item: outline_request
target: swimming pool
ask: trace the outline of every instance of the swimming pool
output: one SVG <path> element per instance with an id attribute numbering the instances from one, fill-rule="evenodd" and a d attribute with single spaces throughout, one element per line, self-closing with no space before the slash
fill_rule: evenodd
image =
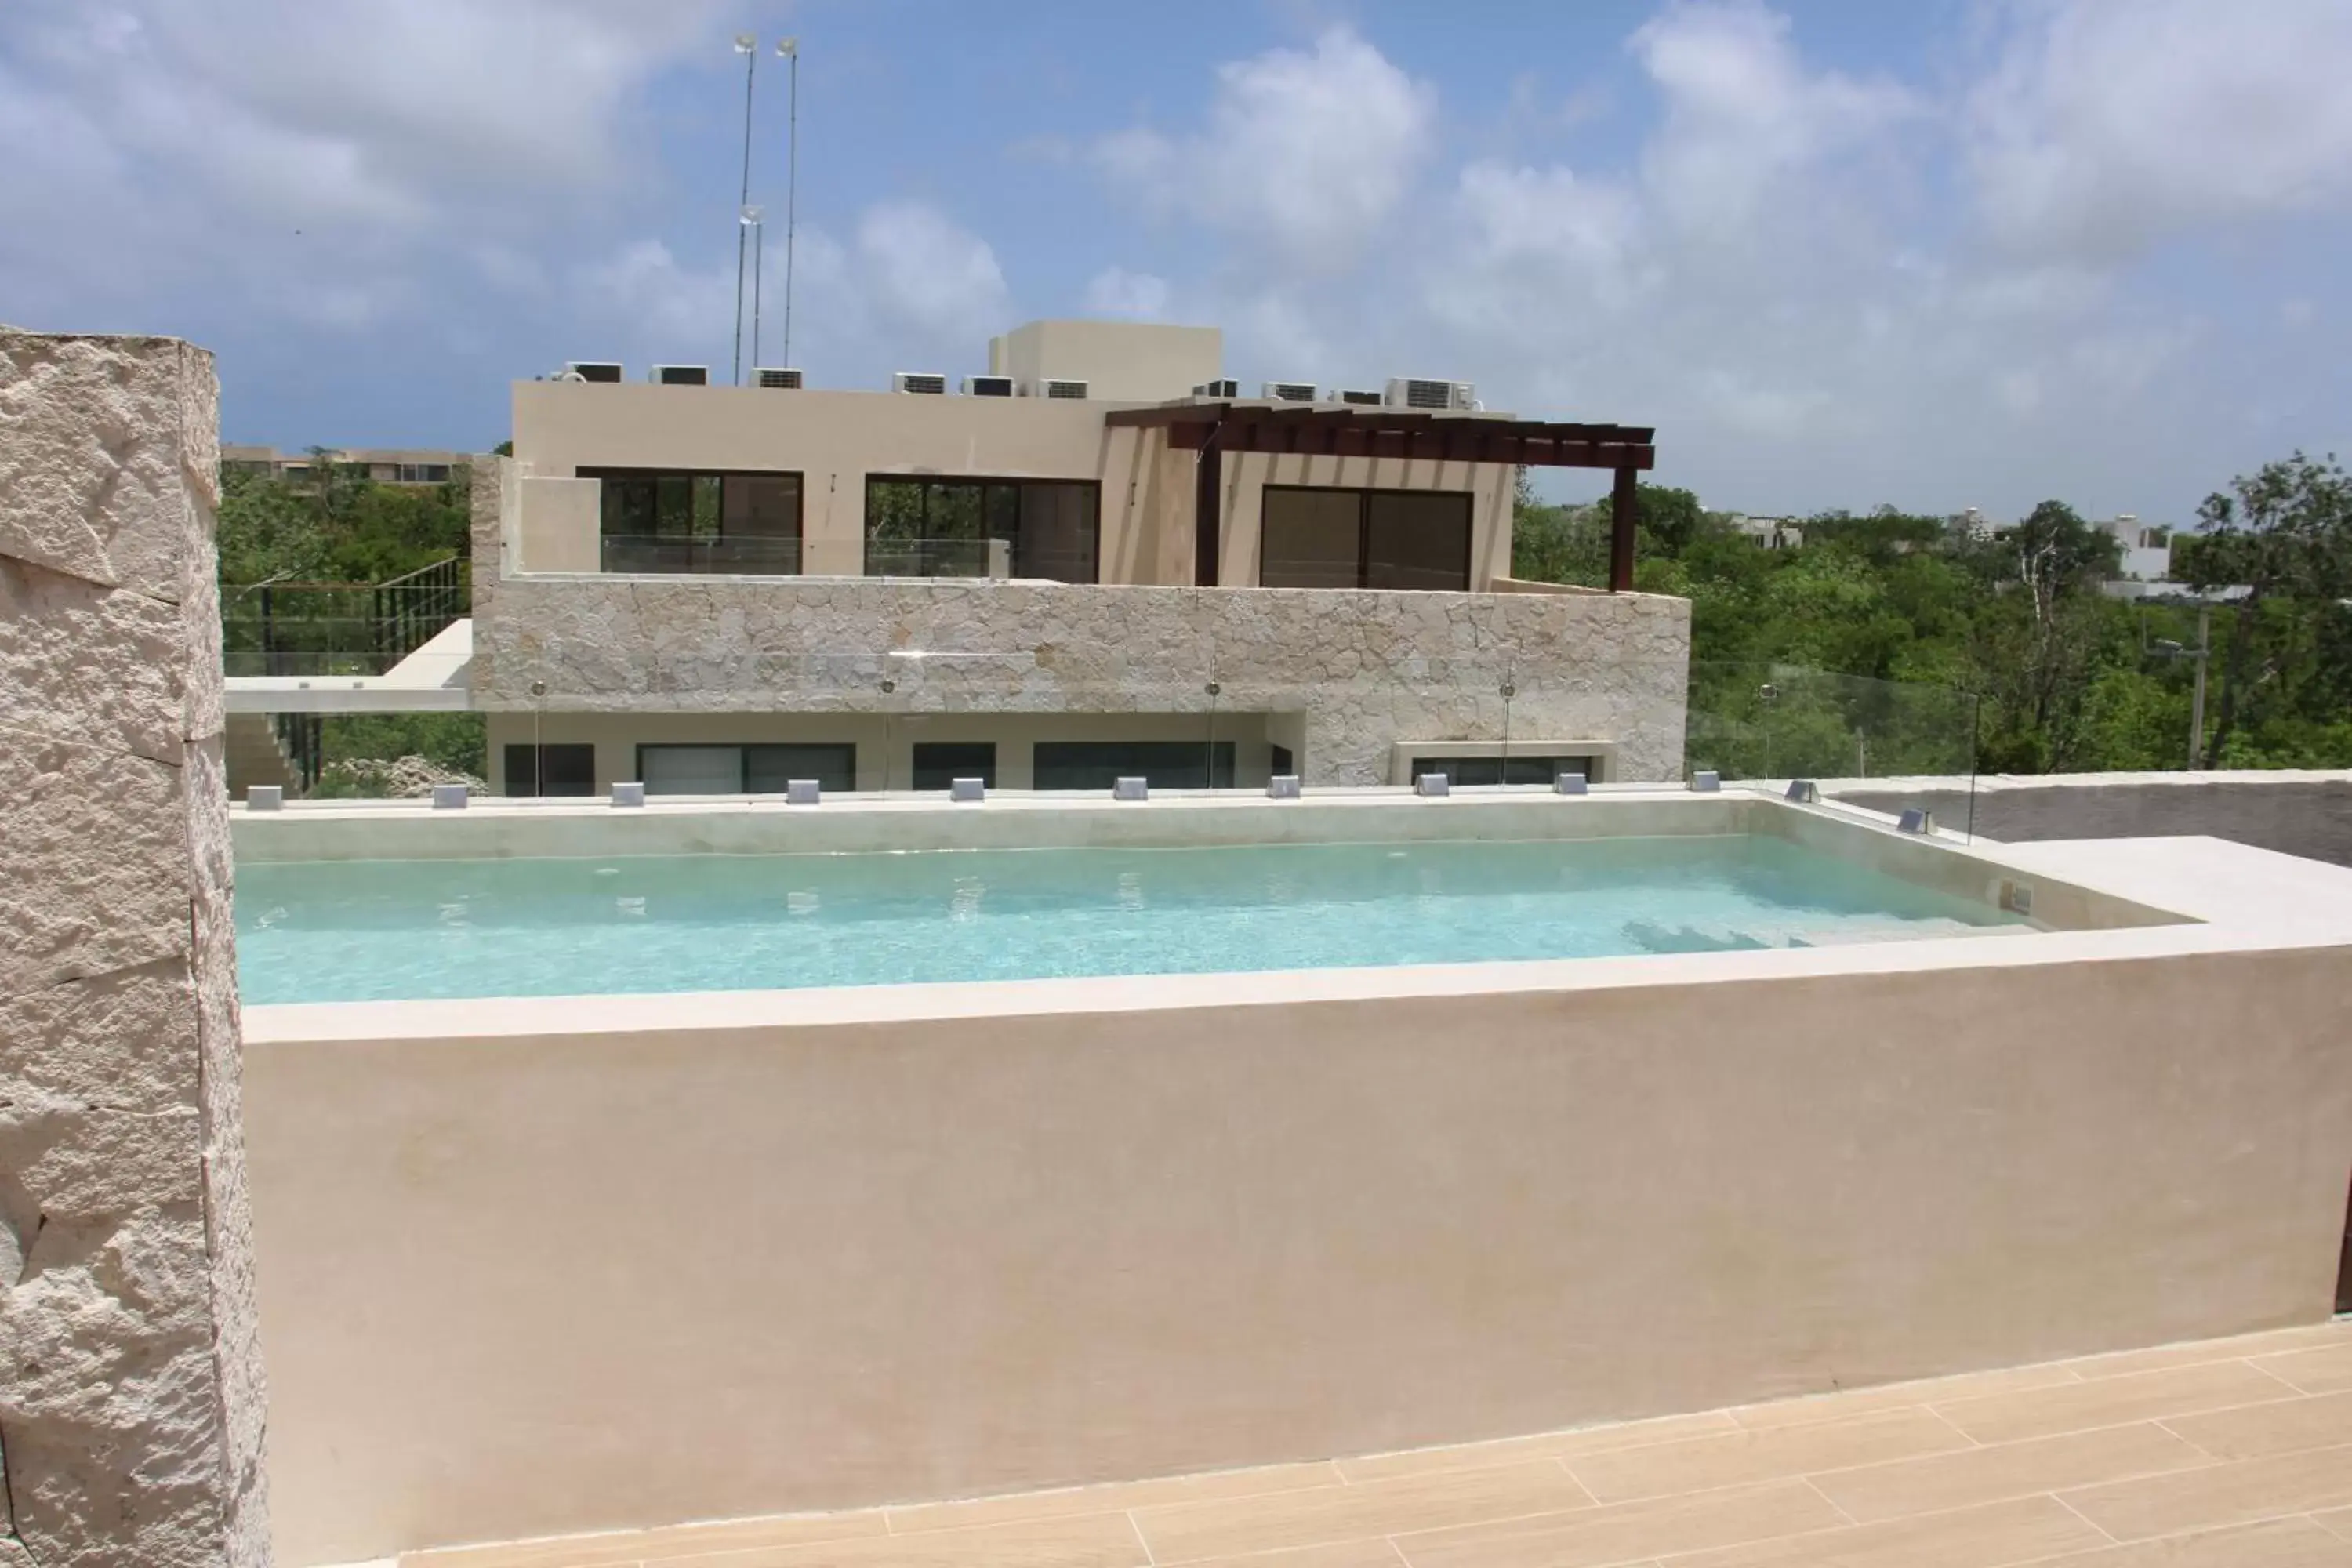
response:
<path id="1" fill-rule="evenodd" d="M 931 849 L 904 852 L 273 862 L 240 865 L 236 903 L 241 987 L 247 1004 L 773 989 L 1091 975 L 1200 973 L 1784 948 L 2032 928 L 2020 918 L 1768 835 L 1735 834 L 1567 840 L 1280 844 L 1156 848 Z"/>

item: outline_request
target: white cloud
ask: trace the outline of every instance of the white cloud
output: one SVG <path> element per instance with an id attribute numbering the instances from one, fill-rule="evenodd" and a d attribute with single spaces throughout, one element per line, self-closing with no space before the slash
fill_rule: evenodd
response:
<path id="1" fill-rule="evenodd" d="M 1790 21 L 1754 0 L 1677 0 L 1634 34 L 1630 46 L 1664 100 L 1664 123 L 1645 153 L 1646 174 L 1661 209 L 1694 232 L 1719 234 L 1742 229 L 1756 220 L 1768 201 L 1826 164 L 1881 146 L 1887 132 L 1921 111 L 1914 93 L 1898 85 L 1807 68 L 1792 45 Z"/>
<path id="2" fill-rule="evenodd" d="M 1170 298 L 1170 287 L 1165 279 L 1150 274 L 1132 272 L 1113 266 L 1096 275 L 1087 284 L 1084 296 L 1084 307 L 1090 314 L 1142 321 L 1157 321 L 1165 318 Z"/>
<path id="3" fill-rule="evenodd" d="M 860 219 L 857 234 L 859 277 L 866 304 L 889 325 L 945 344 L 978 342 L 1002 328 L 1010 308 L 1009 292 L 992 246 L 931 207 L 916 203 L 891 203 L 870 207 Z"/>
<path id="4" fill-rule="evenodd" d="M 848 384 L 887 356 L 894 368 L 952 370 L 974 357 L 989 334 L 1003 329 L 1012 308 L 992 248 L 943 214 L 919 204 L 890 203 L 870 207 L 859 216 L 847 246 L 819 227 L 803 226 L 796 245 L 793 362 L 809 372 L 813 384 Z M 614 356 L 634 362 L 708 363 L 722 380 L 732 363 L 736 279 L 730 261 L 700 268 L 685 263 L 661 240 L 642 238 L 622 244 L 575 271 L 571 282 L 575 320 L 602 324 L 606 336 L 574 357 Z M 782 363 L 784 261 L 779 247 L 769 247 L 761 272 L 762 363 Z M 743 357 L 754 363 L 748 289 Z"/>
<path id="5" fill-rule="evenodd" d="M 362 330 L 419 300 L 417 247 L 448 244 L 487 249 L 530 235 L 573 201 L 638 168 L 628 134 L 641 89 L 706 32 L 717 0 L 645 7 L 619 0 L 508 0 L 484 6 L 459 0 L 316 0 L 292 6 L 255 0 L 22 0 L 0 21 L 0 210 L 40 217 L 0 226 L 0 288 L 38 313 L 112 304 L 149 309 L 175 287 L 238 300 L 260 317 Z"/>
<path id="6" fill-rule="evenodd" d="M 2114 262 L 2175 235 L 2276 215 L 2352 209 L 2352 6 L 2342 0 L 2266 0 L 2251 6 L 2200 0 L 2055 0 L 2016 13 L 2016 28 L 1996 68 L 1969 100 L 1968 156 L 1980 214 L 2000 241 L 2024 251 Z"/>
<path id="7" fill-rule="evenodd" d="M 1348 27 L 1334 27 L 1322 34 L 1311 51 L 1280 48 L 1222 66 L 1205 124 L 1197 133 L 1177 137 L 1138 127 L 1102 139 L 1094 149 L 1096 162 L 1112 179 L 1158 213 L 1193 217 L 1239 236 L 1288 265 L 1337 272 L 1352 264 L 1369 238 L 1397 211 L 1431 152 L 1436 109 L 1434 89 L 1414 80 Z"/>

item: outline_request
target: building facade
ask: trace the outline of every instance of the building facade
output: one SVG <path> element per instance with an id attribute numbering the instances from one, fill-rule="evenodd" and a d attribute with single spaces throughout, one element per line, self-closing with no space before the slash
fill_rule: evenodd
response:
<path id="1" fill-rule="evenodd" d="M 477 467 L 472 703 L 488 712 L 492 786 L 508 794 L 597 793 L 631 779 L 656 793 L 772 793 L 799 777 L 835 789 L 944 789 L 957 776 L 1010 788 L 1099 788 L 1124 775 L 1168 786 L 1251 785 L 1290 773 L 1315 785 L 1402 783 L 1433 766 L 1464 782 L 1543 782 L 1568 767 L 1601 778 L 1671 777 L 1680 770 L 1689 612 L 1682 600 L 1515 583 L 1508 575 L 1514 469 L 1528 461 L 1616 468 L 1625 496 L 1651 453 L 1648 430 L 1536 423 L 1476 410 L 1237 396 L 1215 377 L 1215 332 L 1202 329 L 1051 321 L 1020 329 L 990 345 L 993 376 L 971 393 L 862 392 L 558 379 L 515 385 L 512 459 Z"/>
<path id="2" fill-rule="evenodd" d="M 263 446 L 223 446 L 220 463 L 225 472 L 246 472 L 299 482 L 310 479 L 320 461 L 360 473 L 380 484 L 430 485 L 449 482 L 472 460 L 468 454 L 438 449 L 325 449 L 320 453 L 286 453 Z"/>

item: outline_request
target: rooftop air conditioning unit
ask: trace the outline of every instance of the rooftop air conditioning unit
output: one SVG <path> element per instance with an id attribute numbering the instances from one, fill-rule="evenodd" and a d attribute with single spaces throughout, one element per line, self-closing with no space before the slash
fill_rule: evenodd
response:
<path id="1" fill-rule="evenodd" d="M 1084 380 L 1052 378 L 1040 378 L 1032 384 L 1032 395 L 1044 398 L 1084 400 L 1089 396 L 1089 383 Z"/>
<path id="2" fill-rule="evenodd" d="M 947 390 L 947 378 L 939 373 L 894 373 L 890 388 L 897 393 L 931 395 L 944 395 Z"/>
<path id="3" fill-rule="evenodd" d="M 710 381 L 707 365 L 656 364 L 650 367 L 649 380 L 660 385 L 708 385 Z"/>
<path id="4" fill-rule="evenodd" d="M 1213 398 L 1230 399 L 1239 397 L 1239 384 L 1235 380 L 1210 380 L 1192 388 L 1194 395 Z"/>
<path id="5" fill-rule="evenodd" d="M 567 362 L 562 379 L 597 383 L 618 383 L 623 380 L 624 367 L 617 362 Z"/>
<path id="6" fill-rule="evenodd" d="M 1391 378 L 1387 384 L 1384 401 L 1390 406 L 1434 411 L 1468 411 L 1475 406 L 1473 384 L 1413 378 Z"/>
<path id="7" fill-rule="evenodd" d="M 1335 400 L 1340 404 L 1360 406 L 1378 406 L 1384 403 L 1384 395 L 1380 391 L 1369 389 L 1339 389 L 1334 395 Z"/>
<path id="8" fill-rule="evenodd" d="M 1014 396 L 1015 388 L 1013 379 L 1008 376 L 989 374 L 964 377 L 961 385 L 962 394 L 969 396 L 1010 397 Z"/>
<path id="9" fill-rule="evenodd" d="M 803 386 L 803 372 L 797 368 L 772 367 L 757 367 L 754 372 L 756 386 L 763 388 L 799 390 Z"/>
<path id="10" fill-rule="evenodd" d="M 1311 403 L 1317 401 L 1317 387 L 1315 384 L 1281 381 L 1263 383 L 1261 395 L 1264 399 L 1281 402 Z"/>

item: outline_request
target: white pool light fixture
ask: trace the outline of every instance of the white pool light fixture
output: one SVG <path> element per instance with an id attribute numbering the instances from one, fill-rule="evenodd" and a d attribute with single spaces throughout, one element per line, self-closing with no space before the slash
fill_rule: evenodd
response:
<path id="1" fill-rule="evenodd" d="M 1298 774 L 1279 774 L 1270 777 L 1265 793 L 1269 798 L 1294 800 L 1301 798 L 1301 781 Z"/>
<path id="2" fill-rule="evenodd" d="M 464 809 L 468 805 L 469 794 L 467 786 L 462 784 L 437 784 L 432 786 L 431 802 L 434 810 Z"/>
<path id="3" fill-rule="evenodd" d="M 248 787 L 245 803 L 249 811 L 272 812 L 281 810 L 284 800 L 283 786 L 257 784 Z"/>
<path id="4" fill-rule="evenodd" d="M 1149 795 L 1148 779 L 1142 777 L 1119 777 L 1115 780 L 1113 790 L 1113 799 L 1119 801 L 1146 801 Z"/>
<path id="5" fill-rule="evenodd" d="M 646 803 L 645 784 L 640 781 L 614 782 L 611 794 L 611 805 L 615 807 L 642 807 Z"/>
<path id="6" fill-rule="evenodd" d="M 1423 798 L 1441 798 L 1450 795 L 1450 775 L 1441 772 L 1430 772 L 1419 775 L 1414 782 L 1415 793 Z"/>
<path id="7" fill-rule="evenodd" d="M 794 805 L 815 805 L 821 804 L 821 791 L 820 781 L 810 779 L 793 779 L 787 781 L 786 803 Z"/>
<path id="8" fill-rule="evenodd" d="M 1589 778 L 1582 771 L 1564 770 L 1555 775 L 1554 786 L 1556 793 L 1564 795 L 1583 795 L 1589 793 Z"/>
<path id="9" fill-rule="evenodd" d="M 950 780 L 950 796 L 951 801 L 962 803 L 977 803 L 984 801 L 986 791 L 984 779 L 977 777 L 959 777 Z"/>
<path id="10" fill-rule="evenodd" d="M 1704 770 L 1693 773 L 1689 786 L 1692 791 L 1701 793 L 1715 793 L 1720 790 L 1720 776 L 1718 771 Z"/>

